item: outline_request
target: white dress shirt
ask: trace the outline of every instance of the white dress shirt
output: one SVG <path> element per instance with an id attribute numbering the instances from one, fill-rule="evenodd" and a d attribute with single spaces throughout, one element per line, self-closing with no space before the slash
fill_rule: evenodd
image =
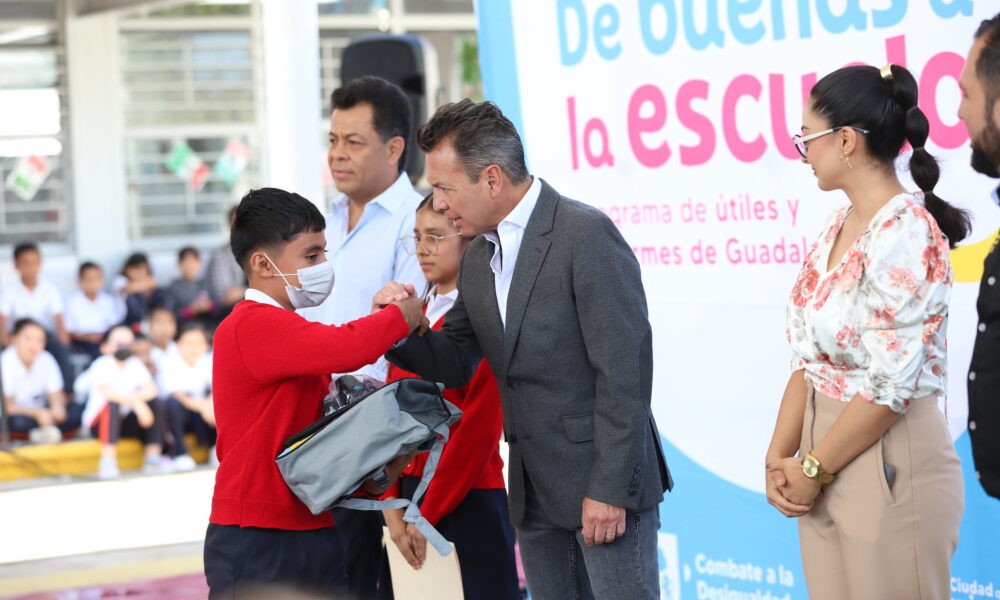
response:
<path id="1" fill-rule="evenodd" d="M 456 289 L 444 294 L 438 294 L 436 286 L 430 291 L 426 299 L 426 307 L 425 314 L 432 328 L 451 308 L 458 297 L 458 290 Z"/>
<path id="2" fill-rule="evenodd" d="M 40 277 L 34 290 L 29 290 L 18 277 L 4 287 L 0 295 L 0 314 L 7 318 L 7 324 L 8 330 L 12 330 L 15 321 L 24 318 L 31 318 L 38 322 L 49 332 L 54 331 L 55 325 L 54 316 L 64 313 L 64 306 L 62 298 L 56 286 Z"/>
<path id="3" fill-rule="evenodd" d="M 89 386 L 88 398 L 83 415 L 83 423 L 85 427 L 91 427 L 109 401 L 101 390 L 105 385 L 112 391 L 119 394 L 131 394 L 136 392 L 149 382 L 153 382 L 152 375 L 142 361 L 134 356 L 127 359 L 124 363 L 119 363 L 113 356 L 105 355 L 95 360 L 90 367 L 88 376 Z M 131 408 L 125 405 L 120 405 L 120 415 L 131 413 Z"/>
<path id="4" fill-rule="evenodd" d="M 423 197 L 413 189 L 404 171 L 390 187 L 366 204 L 364 212 L 352 231 L 348 231 L 349 211 L 349 200 L 344 194 L 335 200 L 327 217 L 326 235 L 328 258 L 333 264 L 335 279 L 333 290 L 325 302 L 318 307 L 302 309 L 297 312 L 309 320 L 331 325 L 341 325 L 370 314 L 373 296 L 386 284 L 392 281 L 423 287 L 425 280 L 416 257 L 405 252 L 398 238 L 413 233 L 416 209 Z M 386 379 L 387 364 L 384 358 L 360 371 L 382 381 Z"/>
<path id="5" fill-rule="evenodd" d="M 267 294 L 254 288 L 246 288 L 244 295 L 245 299 L 256 302 L 273 306 L 285 310 L 279 303 Z"/>
<path id="6" fill-rule="evenodd" d="M 483 236 L 494 245 L 494 254 L 490 262 L 490 266 L 494 274 L 498 307 L 503 325 L 506 325 L 507 301 L 523 235 L 541 192 L 541 180 L 535 176 L 531 185 L 525 195 L 508 215 L 499 223 L 496 232 L 487 232 Z"/>

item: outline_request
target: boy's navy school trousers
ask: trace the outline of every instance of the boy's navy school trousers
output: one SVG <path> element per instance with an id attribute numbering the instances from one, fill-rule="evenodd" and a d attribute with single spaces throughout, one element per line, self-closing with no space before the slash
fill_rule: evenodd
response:
<path id="1" fill-rule="evenodd" d="M 347 588 L 347 580 L 343 545 L 336 527 L 299 531 L 209 524 L 204 547 L 204 562 L 206 577 L 210 590 L 209 600 L 235 600 L 254 592 L 280 598 L 282 589 L 320 595 L 325 598 L 343 598 Z"/>

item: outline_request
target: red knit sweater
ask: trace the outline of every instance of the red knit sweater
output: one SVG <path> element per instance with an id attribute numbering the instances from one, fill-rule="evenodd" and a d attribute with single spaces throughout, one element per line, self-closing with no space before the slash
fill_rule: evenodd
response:
<path id="1" fill-rule="evenodd" d="M 334 525 L 329 512 L 314 516 L 286 485 L 274 461 L 284 440 L 317 420 L 332 372 L 351 372 L 378 359 L 409 332 L 401 311 L 395 306 L 339 327 L 310 322 L 293 312 L 249 300 L 238 303 L 230 314 L 219 326 L 214 337 L 213 392 L 218 435 L 217 450 L 221 463 L 217 471 L 210 523 L 291 530 L 308 530 Z"/>
<path id="2" fill-rule="evenodd" d="M 487 362 L 483 359 L 467 386 L 444 391 L 444 397 L 463 411 L 463 417 L 451 426 L 449 439 L 444 448 L 438 467 L 422 501 L 421 514 L 434 526 L 460 504 L 471 489 L 501 489 L 505 486 L 502 472 L 503 462 L 499 452 L 499 441 L 502 430 L 502 409 L 495 377 Z M 422 452 L 401 474 L 421 477 L 428 454 Z M 392 381 L 406 377 L 419 377 L 391 364 L 387 380 Z M 384 497 L 399 497 L 398 482 L 388 490 Z M 443 324 L 443 317 L 432 327 L 439 330 Z"/>

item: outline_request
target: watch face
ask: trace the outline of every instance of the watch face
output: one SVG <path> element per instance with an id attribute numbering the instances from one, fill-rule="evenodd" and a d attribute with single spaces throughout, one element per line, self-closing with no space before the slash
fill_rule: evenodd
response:
<path id="1" fill-rule="evenodd" d="M 808 477 L 813 478 L 817 476 L 818 472 L 818 466 L 816 462 L 808 458 L 804 458 L 802 465 L 803 473 Z"/>

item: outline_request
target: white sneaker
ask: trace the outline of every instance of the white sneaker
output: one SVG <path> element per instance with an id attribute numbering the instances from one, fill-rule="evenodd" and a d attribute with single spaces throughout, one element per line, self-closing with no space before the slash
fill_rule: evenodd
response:
<path id="1" fill-rule="evenodd" d="M 167 474 L 173 472 L 173 461 L 168 457 L 161 455 L 152 460 L 146 460 L 142 469 L 142 473 L 146 475 Z"/>
<path id="2" fill-rule="evenodd" d="M 60 430 L 56 426 L 49 425 L 34 428 L 30 430 L 28 436 L 30 442 L 38 444 L 58 444 L 62 439 L 62 435 Z"/>
<path id="3" fill-rule="evenodd" d="M 99 463 L 99 467 L 97 475 L 98 479 L 103 480 L 117 479 L 120 475 L 120 473 L 116 458 L 102 458 Z"/>
<path id="4" fill-rule="evenodd" d="M 172 462 L 172 467 L 174 472 L 186 472 L 194 470 L 197 466 L 197 464 L 191 456 L 187 455 L 181 455 L 174 458 Z"/>

